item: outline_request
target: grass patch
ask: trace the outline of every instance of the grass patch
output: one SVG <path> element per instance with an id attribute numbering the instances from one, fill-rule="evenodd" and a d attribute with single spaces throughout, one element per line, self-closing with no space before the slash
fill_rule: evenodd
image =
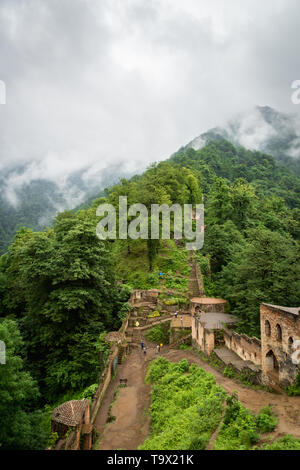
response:
<path id="1" fill-rule="evenodd" d="M 132 288 L 146 290 L 156 288 L 165 289 L 175 289 L 180 293 L 186 293 L 188 290 L 188 286 L 190 271 L 190 267 L 188 264 L 188 252 L 185 248 L 177 246 L 174 240 L 161 240 L 160 245 L 159 252 L 153 263 L 153 270 L 149 272 L 146 244 L 145 240 L 135 240 L 131 245 L 131 251 L 129 254 L 123 243 L 115 242 L 113 247 L 115 262 L 117 267 L 116 274 L 118 279 Z M 163 279 L 159 280 L 158 272 L 163 272 Z"/>

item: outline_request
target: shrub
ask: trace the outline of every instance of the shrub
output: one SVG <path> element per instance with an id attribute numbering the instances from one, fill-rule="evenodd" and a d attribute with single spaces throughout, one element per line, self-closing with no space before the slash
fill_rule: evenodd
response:
<path id="1" fill-rule="evenodd" d="M 261 409 L 257 417 L 257 426 L 260 432 L 264 433 L 273 431 L 275 428 L 278 422 L 278 418 L 274 415 L 272 410 L 270 406 L 268 406 Z"/>
<path id="2" fill-rule="evenodd" d="M 201 435 L 193 437 L 188 448 L 188 450 L 205 450 L 209 441 L 209 435 L 206 433 Z"/>
<path id="3" fill-rule="evenodd" d="M 88 387 L 82 392 L 81 397 L 83 399 L 92 399 L 97 391 L 98 385 L 96 382 L 95 384 L 93 384 Z"/>
<path id="4" fill-rule="evenodd" d="M 233 368 L 229 365 L 228 365 L 224 368 L 223 373 L 223 374 L 225 377 L 232 378 L 237 378 L 237 374 L 234 372 Z"/>
<path id="5" fill-rule="evenodd" d="M 159 311 L 155 310 L 157 311 L 154 311 L 146 316 L 149 318 L 153 318 L 161 316 L 160 315 Z"/>
<path id="6" fill-rule="evenodd" d="M 243 384 L 248 385 L 253 385 L 257 384 L 257 378 L 255 372 L 253 372 L 248 369 L 246 369 L 244 368 L 241 372 L 240 376 L 240 380 Z"/>
<path id="7" fill-rule="evenodd" d="M 294 384 L 290 385 L 286 390 L 287 395 L 292 396 L 299 396 L 300 394 L 300 373 L 298 373 L 295 380 Z"/>
<path id="8" fill-rule="evenodd" d="M 147 332 L 146 335 L 147 340 L 158 343 L 168 344 L 169 342 L 169 329 L 167 329 L 164 324 L 164 326 L 160 324 L 156 325 Z"/>
<path id="9" fill-rule="evenodd" d="M 251 446 L 259 440 L 259 435 L 257 431 L 257 427 L 256 418 L 249 410 L 242 406 L 237 397 L 236 392 L 232 396 L 227 398 L 226 403 L 227 405 L 223 422 L 216 440 L 214 443 L 214 450 L 246 450 L 251 448 Z"/>
<path id="10" fill-rule="evenodd" d="M 194 348 L 190 345 L 184 344 L 181 344 L 179 347 L 180 350 L 191 350 Z"/>
<path id="11" fill-rule="evenodd" d="M 286 435 L 286 436 L 280 438 L 274 441 L 273 443 L 269 444 L 264 444 L 262 447 L 258 448 L 256 446 L 255 450 L 300 450 L 300 439 L 298 439 L 290 435 Z"/>

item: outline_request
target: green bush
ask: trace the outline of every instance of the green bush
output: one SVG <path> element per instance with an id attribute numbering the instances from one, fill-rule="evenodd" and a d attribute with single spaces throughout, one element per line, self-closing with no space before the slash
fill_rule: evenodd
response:
<path id="1" fill-rule="evenodd" d="M 148 317 L 146 318 L 152 318 L 159 317 L 160 315 L 159 311 L 155 310 L 157 311 L 154 311 L 146 316 Z"/>
<path id="2" fill-rule="evenodd" d="M 259 439 L 259 435 L 257 429 L 256 417 L 249 410 L 242 406 L 237 397 L 236 392 L 232 396 L 227 398 L 226 403 L 227 405 L 223 422 L 216 440 L 213 445 L 214 450 L 246 450 L 251 448 Z"/>
<path id="3" fill-rule="evenodd" d="M 268 406 L 261 409 L 257 417 L 257 426 L 260 432 L 265 433 L 270 432 L 274 430 L 278 422 L 278 418 L 274 415 L 270 406 Z"/>
<path id="4" fill-rule="evenodd" d="M 181 344 L 179 347 L 180 350 L 191 350 L 194 348 L 190 345 L 184 344 Z"/>
<path id="5" fill-rule="evenodd" d="M 203 434 L 195 437 L 194 436 L 191 440 L 188 450 L 205 450 L 209 441 L 209 435 L 206 433 Z"/>
<path id="6" fill-rule="evenodd" d="M 223 373 L 223 374 L 225 377 L 232 378 L 237 378 L 237 374 L 234 372 L 233 368 L 229 365 L 228 365 L 224 368 Z"/>
<path id="7" fill-rule="evenodd" d="M 290 385 L 286 390 L 287 395 L 292 396 L 300 396 L 300 373 L 298 373 L 295 380 L 294 384 Z"/>
<path id="8" fill-rule="evenodd" d="M 239 377 L 241 382 L 245 385 L 253 385 L 257 384 L 257 380 L 255 372 L 253 372 L 248 369 L 246 369 L 244 368 L 241 372 L 240 377 Z"/>
<path id="9" fill-rule="evenodd" d="M 160 325 L 156 325 L 147 332 L 146 335 L 147 340 L 158 343 L 169 344 L 169 329 L 167 329 L 165 325 L 158 324 Z"/>
<path id="10" fill-rule="evenodd" d="M 280 438 L 274 441 L 273 443 L 269 444 L 263 444 L 263 446 L 259 448 L 256 447 L 255 450 L 300 450 L 300 439 L 298 439 L 290 435 L 286 435 L 286 436 Z"/>
<path id="11" fill-rule="evenodd" d="M 99 384 L 97 383 L 95 383 L 86 388 L 82 393 L 81 398 L 84 399 L 88 399 L 92 400 L 98 388 Z"/>

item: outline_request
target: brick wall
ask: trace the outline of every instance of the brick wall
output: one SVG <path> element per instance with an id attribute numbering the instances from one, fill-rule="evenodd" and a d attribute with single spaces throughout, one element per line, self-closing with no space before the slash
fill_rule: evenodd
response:
<path id="1" fill-rule="evenodd" d="M 251 338 L 244 334 L 239 334 L 234 331 L 224 328 L 224 336 L 225 344 L 227 348 L 233 351 L 242 359 L 246 361 L 251 361 L 255 364 L 259 366 L 261 365 L 261 341 L 255 337 L 251 337 Z"/>
<path id="2" fill-rule="evenodd" d="M 202 324 L 199 322 L 198 318 L 194 316 L 192 319 L 192 342 L 193 346 L 202 351 L 208 355 L 210 355 L 214 349 L 215 343 L 214 332 L 204 328 Z"/>

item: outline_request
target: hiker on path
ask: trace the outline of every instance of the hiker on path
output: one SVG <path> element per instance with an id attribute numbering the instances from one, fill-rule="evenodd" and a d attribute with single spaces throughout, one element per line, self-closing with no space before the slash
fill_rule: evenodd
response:
<path id="1" fill-rule="evenodd" d="M 146 349 L 145 345 L 143 349 L 144 355 L 146 355 Z"/>
<path id="2" fill-rule="evenodd" d="M 141 344 L 141 348 L 143 351 L 144 347 L 144 342 L 142 340 Z"/>
<path id="3" fill-rule="evenodd" d="M 175 318 L 176 320 L 178 315 L 177 311 L 176 310 L 174 314 Z"/>
<path id="4" fill-rule="evenodd" d="M 183 326 L 183 317 L 181 315 L 180 319 L 181 323 L 181 326 Z"/>
<path id="5" fill-rule="evenodd" d="M 160 345 L 160 348 L 164 347 L 163 346 L 162 342 Z"/>
<path id="6" fill-rule="evenodd" d="M 157 353 L 161 352 L 160 351 L 160 345 L 158 343 L 157 348 Z"/>

